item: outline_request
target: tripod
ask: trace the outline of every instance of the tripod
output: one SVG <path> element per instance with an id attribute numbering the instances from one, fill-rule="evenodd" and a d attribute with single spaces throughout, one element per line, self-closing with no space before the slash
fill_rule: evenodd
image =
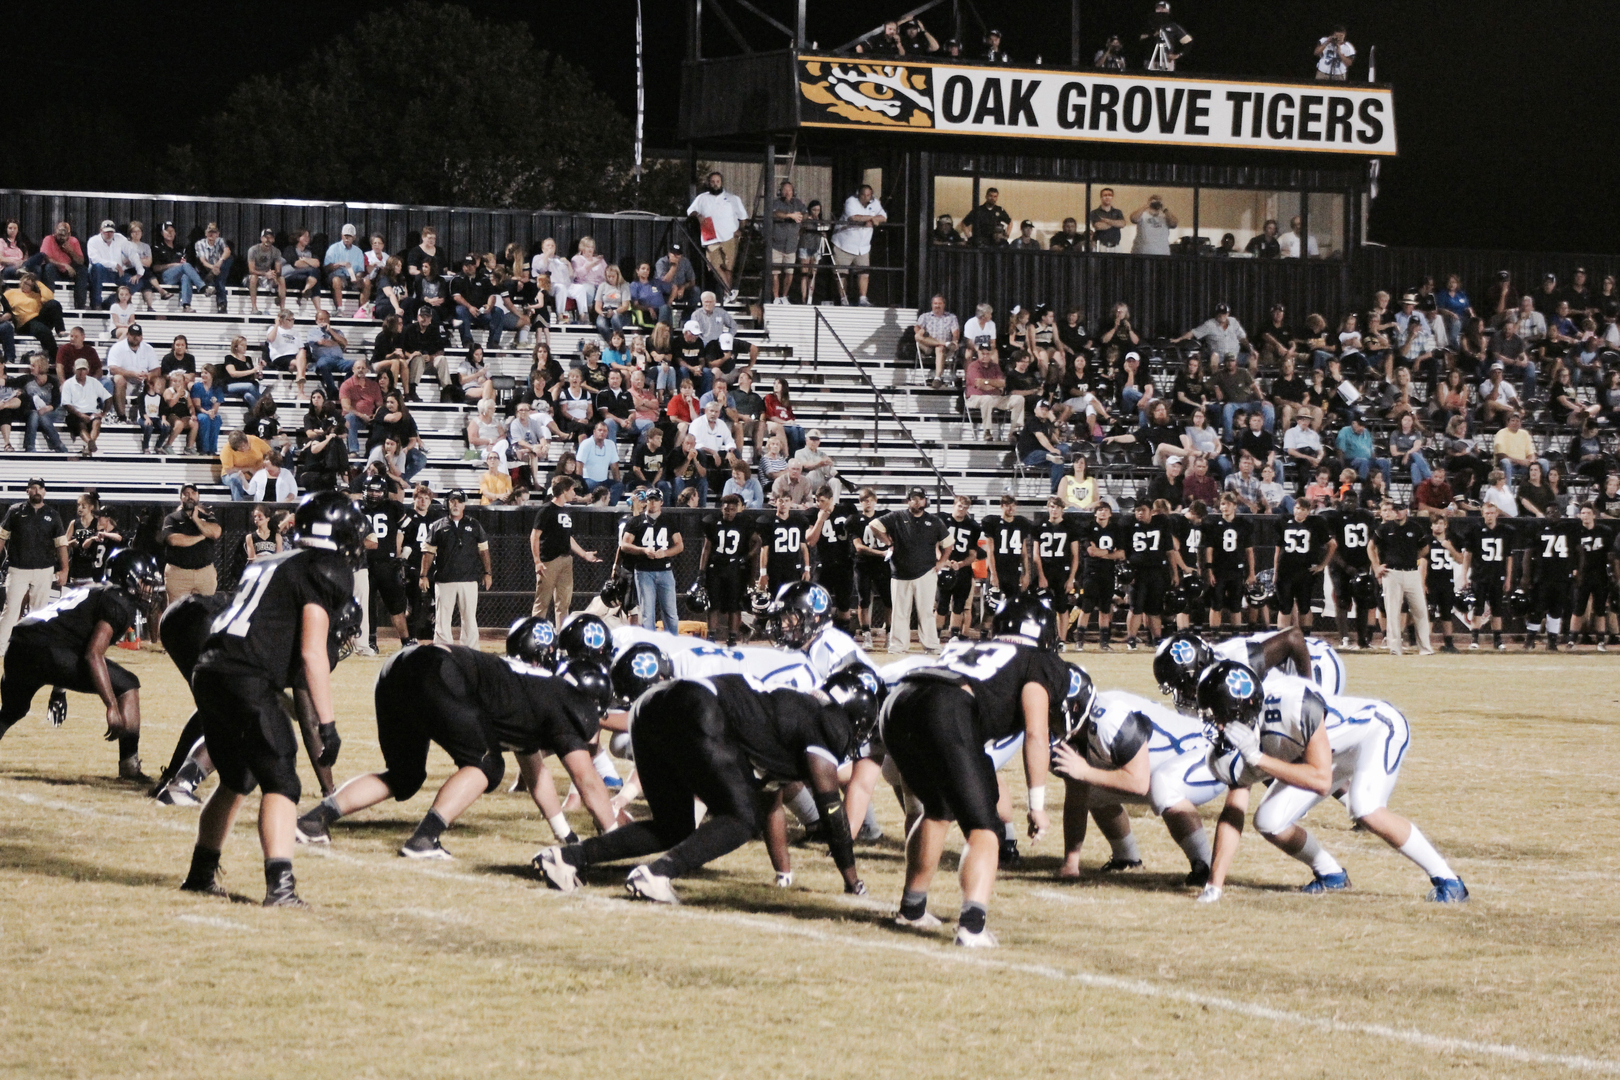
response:
<path id="1" fill-rule="evenodd" d="M 1152 71 L 1173 72 L 1175 68 L 1175 56 L 1171 53 L 1169 42 L 1163 31 L 1159 31 L 1152 53 L 1146 64 L 1146 70 Z"/>
<path id="2" fill-rule="evenodd" d="M 833 272 L 838 288 L 840 303 L 846 306 L 848 301 L 845 279 L 846 271 L 837 267 L 830 242 L 830 222 L 826 228 L 818 230 L 819 245 L 815 262 L 810 271 L 809 297 L 812 303 L 814 299 L 815 282 L 824 261 L 833 267 Z"/>

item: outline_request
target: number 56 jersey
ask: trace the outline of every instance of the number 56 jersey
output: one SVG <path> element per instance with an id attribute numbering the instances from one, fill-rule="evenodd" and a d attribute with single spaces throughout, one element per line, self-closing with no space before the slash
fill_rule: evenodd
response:
<path id="1" fill-rule="evenodd" d="M 339 554 L 317 549 L 299 549 L 250 563 L 245 570 L 234 602 L 214 619 L 196 670 L 262 679 L 279 688 L 290 687 L 301 664 L 303 607 L 313 603 L 325 609 L 330 620 L 353 595 L 353 572 Z"/>
<path id="2" fill-rule="evenodd" d="M 957 641 L 944 648 L 936 662 L 903 676 L 907 678 L 942 678 L 970 685 L 974 696 L 978 739 L 989 745 L 1024 733 L 1023 688 L 1032 682 L 1045 688 L 1049 702 L 1049 727 L 1058 730 L 1069 683 L 1069 668 L 1057 654 L 1032 646 L 1006 641 L 992 640 L 979 642 Z"/>

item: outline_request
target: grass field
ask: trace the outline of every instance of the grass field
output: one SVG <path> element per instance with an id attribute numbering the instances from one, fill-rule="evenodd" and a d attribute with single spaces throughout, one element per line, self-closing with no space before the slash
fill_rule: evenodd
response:
<path id="1" fill-rule="evenodd" d="M 545 890 L 527 864 L 550 834 L 526 797 L 505 793 L 484 798 L 444 837 L 457 862 L 421 865 L 394 856 L 450 767 L 436 750 L 423 794 L 337 824 L 329 852 L 299 848 L 296 866 L 307 914 L 202 899 L 177 893 L 195 834 L 195 810 L 160 807 L 115 780 L 115 748 L 100 741 L 101 707 L 75 695 L 62 730 L 44 724 L 44 696 L 0 746 L 0 1075 L 34 1077 L 484 1077 L 505 1075 L 687 1077 L 1181 1077 L 1540 1076 L 1620 1072 L 1620 815 L 1615 660 L 1598 655 L 1490 654 L 1428 658 L 1346 655 L 1351 692 L 1389 698 L 1412 718 L 1415 738 L 1391 807 L 1412 817 L 1467 881 L 1474 901 L 1454 908 L 1422 903 L 1427 884 L 1414 865 L 1349 825 L 1337 804 L 1317 808 L 1307 822 L 1352 874 L 1353 892 L 1314 899 L 1293 891 L 1309 873 L 1249 832 L 1223 903 L 1203 907 L 1179 884 L 1186 861 L 1155 819 L 1136 819 L 1147 869 L 1123 880 L 1055 881 L 1060 841 L 1047 839 L 1000 884 L 990 913 L 1002 950 L 952 950 L 946 932 L 920 938 L 888 927 L 903 867 L 897 806 L 885 794 L 878 808 L 888 839 L 858 848 L 871 897 L 843 898 L 825 851 L 795 848 L 797 886 L 776 891 L 762 846 L 754 843 L 678 887 L 686 904 L 673 910 L 625 901 L 618 872 L 569 897 Z M 143 680 L 144 756 L 155 774 L 191 705 L 168 658 L 146 651 L 126 658 Z M 339 780 L 380 765 L 369 693 L 377 661 L 347 660 L 335 679 L 345 742 Z M 246 812 L 224 857 L 227 887 L 254 902 L 264 893 L 252 811 Z M 1147 653 L 1084 657 L 1099 685 L 1153 694 Z M 931 906 L 952 927 L 959 898 L 949 855 Z M 1107 859 L 1107 844 L 1094 837 L 1084 859 L 1090 869 Z"/>

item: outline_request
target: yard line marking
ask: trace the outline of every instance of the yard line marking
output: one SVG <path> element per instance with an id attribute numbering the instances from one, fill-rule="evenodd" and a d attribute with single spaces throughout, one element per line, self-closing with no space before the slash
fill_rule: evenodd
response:
<path id="1" fill-rule="evenodd" d="M 1534 1065 L 1549 1065 L 1593 1074 L 1620 1075 L 1620 1061 L 1532 1050 L 1513 1045 L 1434 1035 L 1410 1028 L 1313 1016 L 1256 1003 L 1132 979 L 1027 962 L 986 958 L 982 953 L 954 950 L 941 939 L 909 942 L 851 935 L 739 913 L 717 913 L 606 897 L 599 894 L 561 894 L 517 880 L 430 868 L 410 860 L 383 860 L 346 855 L 318 845 L 303 850 L 324 858 L 373 869 L 392 867 L 415 874 L 503 888 L 521 888 L 540 899 L 577 901 L 590 908 L 638 916 L 725 924 L 758 933 L 809 940 L 845 948 L 902 954 L 945 963 L 970 965 L 989 970 L 1026 975 L 1149 999 L 1175 1002 L 1327 1033 L 1360 1035 L 1434 1051 L 1472 1054 Z M 101 811 L 14 792 L 0 791 L 3 795 L 28 804 L 93 817 L 127 820 L 133 815 Z M 230 921 L 202 916 L 177 916 L 184 921 L 210 920 L 205 925 Z M 1049 892 L 1069 898 L 1055 890 L 1035 889 L 1036 896 Z"/>
<path id="2" fill-rule="evenodd" d="M 236 931 L 248 931 L 253 929 L 245 924 L 232 920 L 219 917 L 187 914 L 175 915 L 175 921 L 190 924 Z"/>

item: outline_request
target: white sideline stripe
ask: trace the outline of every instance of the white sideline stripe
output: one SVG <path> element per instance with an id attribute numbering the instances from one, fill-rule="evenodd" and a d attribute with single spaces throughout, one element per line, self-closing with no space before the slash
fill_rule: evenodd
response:
<path id="1" fill-rule="evenodd" d="M 1151 999 L 1171 1001 L 1332 1034 L 1356 1034 L 1439 1052 L 1472 1054 L 1534 1065 L 1552 1065 L 1590 1074 L 1620 1075 L 1620 1061 L 1530 1050 L 1514 1045 L 1434 1035 L 1414 1029 L 1319 1017 L 1240 1000 L 1136 980 L 1019 961 L 999 960 L 942 945 L 944 940 L 908 942 L 848 935 L 739 913 L 710 913 L 687 908 L 608 898 L 597 894 L 555 894 L 544 886 L 534 887 L 517 880 L 438 869 L 405 859 L 375 860 L 340 853 L 322 845 L 302 846 L 301 851 L 348 864 L 378 869 L 392 867 L 415 874 L 503 888 L 521 888 L 543 899 L 573 900 L 591 907 L 636 915 L 723 923 L 756 932 L 825 943 L 847 949 L 904 954 L 940 962 L 1032 976 Z M 5 796 L 30 805 L 92 817 L 127 820 L 132 816 L 96 810 L 16 792 L 0 791 Z M 215 917 L 181 915 L 176 920 L 234 929 L 248 927 Z M 1040 899 L 1069 898 L 1055 890 L 1037 889 L 1033 893 Z M 400 913 L 423 917 L 428 909 L 410 908 Z"/>
<path id="2" fill-rule="evenodd" d="M 175 915 L 175 921 L 183 923 L 236 931 L 248 931 L 253 928 L 243 923 L 219 917 L 187 914 Z"/>

